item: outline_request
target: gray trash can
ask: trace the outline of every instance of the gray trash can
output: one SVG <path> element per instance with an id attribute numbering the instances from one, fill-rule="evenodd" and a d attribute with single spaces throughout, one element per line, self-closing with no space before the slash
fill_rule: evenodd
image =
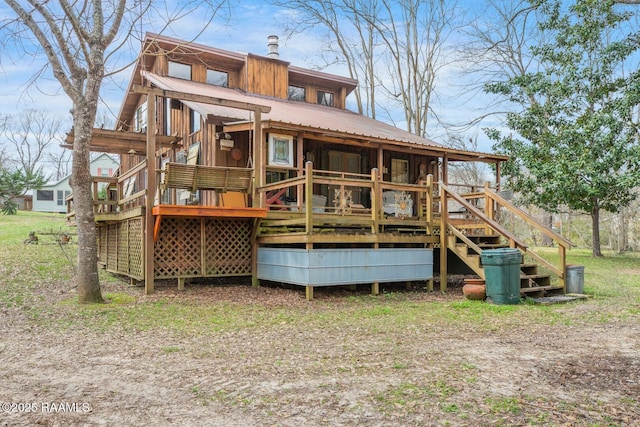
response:
<path id="1" fill-rule="evenodd" d="M 583 294 L 584 282 L 584 265 L 566 265 L 565 286 L 567 294 Z"/>
<path id="2" fill-rule="evenodd" d="M 520 304 L 520 273 L 521 255 L 519 249 L 504 248 L 499 249 L 483 250 L 481 256 L 482 263 L 484 267 L 486 284 L 486 296 L 495 304 Z"/>

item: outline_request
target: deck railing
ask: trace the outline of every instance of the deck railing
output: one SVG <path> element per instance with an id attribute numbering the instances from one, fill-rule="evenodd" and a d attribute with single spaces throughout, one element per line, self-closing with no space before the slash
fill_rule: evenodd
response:
<path id="1" fill-rule="evenodd" d="M 95 214 L 104 214 L 122 212 L 144 205 L 144 199 L 145 191 L 142 178 L 146 171 L 146 161 L 143 161 L 119 177 L 110 177 L 92 176 L 92 192 L 94 211 Z M 74 197 L 73 193 L 66 198 L 67 208 L 67 218 L 71 220 L 75 215 L 73 203 Z M 137 192 L 136 188 L 141 188 Z"/>
<path id="2" fill-rule="evenodd" d="M 279 222 L 271 223 L 277 226 L 303 226 L 307 233 L 313 232 L 314 226 L 329 224 L 346 227 L 353 226 L 368 227 L 374 233 L 386 226 L 394 226 L 403 225 L 425 229 L 427 233 L 431 233 L 433 196 L 431 190 L 432 180 L 430 176 L 423 182 L 416 184 L 405 184 L 385 182 L 380 179 L 378 170 L 374 168 L 369 175 L 317 170 L 313 169 L 311 162 L 307 162 L 303 176 L 284 180 L 265 185 L 257 189 L 258 202 L 269 208 L 273 218 L 282 217 Z"/>

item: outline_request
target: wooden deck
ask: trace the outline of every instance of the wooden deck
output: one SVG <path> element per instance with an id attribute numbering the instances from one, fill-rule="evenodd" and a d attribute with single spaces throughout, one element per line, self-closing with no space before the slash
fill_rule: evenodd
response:
<path id="1" fill-rule="evenodd" d="M 311 250 L 351 250 L 356 254 L 383 249 L 426 249 L 434 252 L 440 276 L 441 291 L 446 291 L 448 250 L 482 279 L 484 272 L 480 257 L 483 249 L 502 247 L 518 248 L 526 259 L 521 267 L 522 293 L 538 295 L 551 292 L 564 292 L 566 260 L 565 252 L 571 243 L 539 223 L 488 188 L 463 194 L 442 183 L 433 184 L 431 179 L 417 184 L 400 184 L 379 181 L 376 170 L 371 175 L 337 174 L 326 171 L 313 171 L 308 164 L 304 175 L 256 188 L 249 199 L 247 192 L 240 192 L 242 205 L 253 200 L 251 207 L 156 204 L 149 213 L 139 202 L 147 191 L 143 190 L 127 194 L 125 181 L 144 171 L 140 167 L 117 180 L 115 196 L 108 200 L 96 200 L 96 220 L 100 228 L 100 259 L 108 270 L 138 279 L 145 277 L 146 264 L 153 266 L 155 279 L 177 278 L 181 288 L 185 278 L 251 275 L 257 284 L 257 256 L 260 248 Z M 497 221 L 499 208 L 553 238 L 559 249 L 559 262 L 546 261 Z M 147 264 L 145 238 L 149 225 L 146 221 L 151 221 L 153 263 Z M 367 205 L 352 202 L 351 193 L 370 194 Z M 236 176 L 223 167 L 205 171 L 225 177 Z M 250 186 L 247 182 L 248 171 L 244 169 L 237 180 L 247 191 Z M 298 196 L 296 201 L 276 199 L 273 194 Z M 188 180 L 175 185 L 191 188 L 194 179 L 190 174 Z M 395 194 L 395 206 L 384 205 L 389 194 Z M 172 180 L 165 179 L 162 184 L 166 190 L 172 189 Z M 229 193 L 219 189 L 219 203 Z M 410 199 L 409 209 L 401 203 Z M 193 168 L 196 178 L 201 169 Z M 431 279 L 427 288 L 432 289 Z"/>

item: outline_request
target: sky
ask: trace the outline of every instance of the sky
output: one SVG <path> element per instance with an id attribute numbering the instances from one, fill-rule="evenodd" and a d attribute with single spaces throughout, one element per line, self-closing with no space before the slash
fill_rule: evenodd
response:
<path id="1" fill-rule="evenodd" d="M 297 18 L 295 12 L 275 7 L 258 0 L 234 0 L 228 14 L 220 14 L 196 40 L 199 43 L 233 51 L 267 55 L 267 37 L 272 34 L 280 36 L 280 58 L 300 67 L 316 68 L 321 62 L 318 57 L 319 33 L 301 33 L 287 40 L 284 28 L 287 23 L 295 23 Z M 41 67 L 42 58 L 34 58 L 27 55 L 15 55 L 11 58 L 0 55 L 0 114 L 9 114 L 32 108 L 53 111 L 70 120 L 71 102 L 61 90 L 58 82 L 47 72 L 31 85 L 34 71 Z M 132 71 L 130 67 L 105 80 L 101 91 L 102 101 L 99 111 L 99 117 L 106 116 L 115 123 Z M 196 36 L 199 29 L 203 28 L 205 17 L 197 14 L 189 14 L 162 34 L 186 40 Z M 456 95 L 455 79 L 450 79 L 450 87 L 440 87 L 439 92 L 445 95 L 445 105 L 451 99 L 451 113 L 440 107 L 438 114 L 445 118 L 460 118 L 460 97 Z M 119 64 L 127 64 L 139 52 L 139 44 L 133 42 L 124 48 L 117 59 Z M 151 17 L 143 24 L 134 28 L 131 33 L 137 40 L 146 31 L 161 32 Z M 471 0 L 461 0 L 462 8 L 471 13 L 478 3 Z M 347 75 L 346 70 L 338 65 L 322 70 L 339 75 Z M 397 127 L 404 127 L 402 111 L 394 110 Z M 429 136 L 440 143 L 441 131 L 435 126 Z M 9 12 L 3 2 L 0 6 L 0 18 L 5 18 Z M 491 151 L 486 143 L 482 151 Z M 169 1 L 169 8 L 178 6 L 174 4 Z M 448 85 L 447 77 L 442 81 Z M 5 44 L 4 49 L 12 48 Z"/>
<path id="2" fill-rule="evenodd" d="M 198 43 L 232 51 L 267 55 L 267 36 L 274 34 L 280 37 L 280 58 L 300 67 L 314 68 L 321 63 L 319 58 L 321 33 L 317 31 L 297 34 L 287 40 L 285 30 L 286 24 L 295 24 L 299 18 L 295 12 L 275 7 L 258 0 L 234 0 L 229 11 L 216 16 L 213 21 L 197 39 Z M 70 115 L 71 102 L 61 90 L 58 82 L 47 71 L 32 83 L 34 73 L 42 67 L 42 57 L 21 53 L 5 39 L 0 41 L 0 87 L 0 114 L 10 114 L 33 108 L 51 111 L 69 120 L 69 129 L 71 125 Z M 440 74 L 437 89 L 438 96 L 432 102 L 437 113 L 444 121 L 453 122 L 473 119 L 485 111 L 487 102 L 479 93 L 472 97 L 464 93 L 463 83 L 466 79 L 462 65 L 458 64 L 446 66 Z M 160 21 L 150 12 L 145 22 L 132 28 L 128 43 L 119 52 L 114 64 L 123 70 L 105 80 L 101 92 L 102 102 L 99 108 L 99 117 L 107 115 L 107 128 L 114 123 L 119 111 L 132 71 L 132 67 L 125 67 L 136 57 L 140 46 L 137 40 L 146 32 L 160 32 Z M 192 13 L 185 16 L 176 24 L 167 29 L 163 34 L 186 40 L 194 38 L 209 18 L 201 13 Z M 480 128 L 484 126 L 501 127 L 499 116 L 484 120 L 481 125 L 466 132 L 465 139 L 478 137 L 478 151 L 492 152 L 491 144 Z M 459 12 L 469 19 L 488 13 L 486 6 L 487 1 L 458 0 Z M 446 143 L 446 131 L 432 120 L 432 125 L 428 131 L 429 137 L 437 142 Z M 165 2 L 153 2 L 154 6 L 167 5 L 167 9 L 178 8 L 185 3 L 169 0 Z M 346 76 L 346 70 L 340 66 L 332 66 L 323 71 Z M 3 1 L 0 5 L 0 21 L 11 15 Z M 395 110 L 396 126 L 403 127 L 402 112 Z M 452 44 L 463 44 L 465 40 L 451 39 Z M 32 47 L 23 45 L 23 50 L 30 52 Z M 511 0 L 491 0 L 497 2 L 508 2 Z"/>

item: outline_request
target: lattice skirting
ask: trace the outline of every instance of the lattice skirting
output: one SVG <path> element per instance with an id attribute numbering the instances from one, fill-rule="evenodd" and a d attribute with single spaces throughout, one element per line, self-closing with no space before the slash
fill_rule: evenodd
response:
<path id="1" fill-rule="evenodd" d="M 100 224 L 97 226 L 98 246 L 98 260 L 111 272 L 128 276 L 139 280 L 143 279 L 143 221 L 142 217 L 129 219 L 115 224 Z"/>
<path id="2" fill-rule="evenodd" d="M 177 218 L 163 217 L 158 241 L 155 247 L 155 277 L 160 279 L 167 278 L 236 276 L 245 275 L 251 275 L 251 258 L 252 254 L 251 239 L 253 224 L 253 220 L 249 219 L 193 218 Z"/>
<path id="3" fill-rule="evenodd" d="M 158 279 L 200 277 L 215 277 L 251 275 L 252 248 L 251 243 L 253 220 L 249 219 L 189 218 L 179 218 L 163 217 L 161 224 L 161 228 L 155 248 L 154 277 Z M 112 224 L 98 224 L 98 261 L 105 266 L 107 271 L 128 276 L 138 280 L 144 280 L 144 252 L 143 247 L 144 235 L 143 218 L 139 217 Z"/>

